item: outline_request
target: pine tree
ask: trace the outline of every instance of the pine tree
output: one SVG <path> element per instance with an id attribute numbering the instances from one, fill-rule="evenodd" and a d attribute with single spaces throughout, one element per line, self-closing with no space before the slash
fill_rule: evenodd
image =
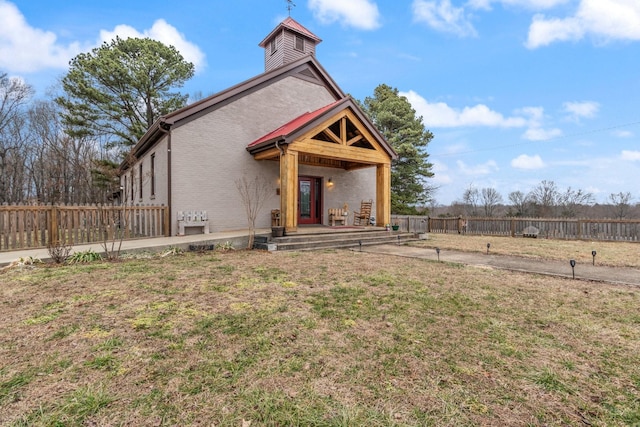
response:
<path id="1" fill-rule="evenodd" d="M 153 123 L 161 116 L 184 106 L 187 100 L 187 96 L 172 91 L 194 75 L 194 66 L 185 60 L 175 48 L 151 39 L 117 38 L 109 43 L 106 43 L 88 53 L 82 53 L 71 60 L 69 71 L 62 80 L 62 85 L 65 95 L 57 98 L 56 102 L 64 109 L 63 120 L 68 132 L 71 136 L 88 137 L 106 136 L 113 144 L 124 148 L 134 145 Z"/>
<path id="2" fill-rule="evenodd" d="M 432 164 L 427 161 L 429 156 L 425 148 L 433 137 L 432 133 L 425 128 L 421 117 L 416 117 L 416 112 L 406 98 L 400 95 L 396 88 L 381 84 L 374 91 L 374 96 L 365 98 L 363 108 L 377 128 L 398 154 L 398 158 L 392 163 L 391 172 L 391 206 L 393 214 L 418 214 L 417 207 L 425 204 L 430 200 L 434 187 L 428 184 L 427 179 L 433 177 Z"/>

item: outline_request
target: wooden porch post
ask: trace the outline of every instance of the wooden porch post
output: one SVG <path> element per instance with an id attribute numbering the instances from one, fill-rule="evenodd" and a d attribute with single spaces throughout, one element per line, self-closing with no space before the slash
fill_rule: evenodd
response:
<path id="1" fill-rule="evenodd" d="M 390 186 L 391 181 L 390 166 L 389 162 L 384 164 L 378 164 L 376 168 L 376 224 L 379 226 L 383 226 L 390 223 L 391 215 L 391 202 L 390 197 L 391 193 Z"/>
<path id="2" fill-rule="evenodd" d="M 280 196 L 281 212 L 281 223 L 287 232 L 297 231 L 298 178 L 298 152 L 289 149 L 285 147 L 283 152 L 280 157 L 280 170 L 281 192 Z"/>

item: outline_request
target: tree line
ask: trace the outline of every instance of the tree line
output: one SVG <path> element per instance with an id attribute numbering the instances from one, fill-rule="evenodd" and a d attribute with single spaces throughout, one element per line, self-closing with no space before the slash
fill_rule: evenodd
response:
<path id="1" fill-rule="evenodd" d="M 640 217 L 640 205 L 634 205 L 632 194 L 628 192 L 610 193 L 606 204 L 596 204 L 593 194 L 584 190 L 571 188 L 561 189 L 553 180 L 543 180 L 526 193 L 519 191 L 509 192 L 506 203 L 499 191 L 493 188 L 479 188 L 471 186 L 464 190 L 461 198 L 447 207 L 430 206 L 432 215 L 451 216 L 489 217 L 504 216 L 550 218 L 605 217 L 617 219 L 624 219 Z"/>
<path id="2" fill-rule="evenodd" d="M 69 69 L 56 87 L 43 99 L 35 99 L 33 87 L 20 78 L 10 77 L 0 70 L 0 204 L 58 204 L 87 204 L 108 202 L 119 189 L 119 166 L 129 153 L 130 149 L 160 116 L 187 105 L 188 96 L 173 91 L 194 75 L 194 66 L 185 60 L 175 48 L 150 39 L 117 38 L 86 53 L 82 53 L 71 60 Z"/>
<path id="3" fill-rule="evenodd" d="M 92 174 L 94 161 L 110 157 L 98 139 L 82 138 L 74 138 L 65 133 L 62 125 L 59 106 L 51 99 L 39 100 L 33 99 L 34 89 L 21 79 L 8 77 L 6 73 L 0 73 L 0 204 L 9 203 L 76 203 L 83 204 L 97 202 L 105 197 L 94 184 Z"/>

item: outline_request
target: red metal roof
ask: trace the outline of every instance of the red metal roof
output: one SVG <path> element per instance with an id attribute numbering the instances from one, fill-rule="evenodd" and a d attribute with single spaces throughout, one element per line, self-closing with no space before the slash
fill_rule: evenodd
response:
<path id="1" fill-rule="evenodd" d="M 264 47 L 272 38 L 276 33 L 280 31 L 282 27 L 287 28 L 292 31 L 303 35 L 307 37 L 316 42 L 316 44 L 321 42 L 322 40 L 310 31 L 296 21 L 290 17 L 288 17 L 283 21 L 263 39 L 263 41 L 259 43 L 259 46 Z"/>
<path id="2" fill-rule="evenodd" d="M 344 102 L 345 98 L 337 101 L 312 112 L 308 112 L 283 125 L 277 129 L 265 135 L 249 144 L 248 147 L 254 146 L 264 142 L 284 137 L 288 135 L 312 121 L 341 102 Z"/>
<path id="3" fill-rule="evenodd" d="M 291 29 L 295 31 L 299 32 L 318 42 L 322 41 L 310 31 L 296 21 L 290 17 L 288 17 L 280 24 Z"/>

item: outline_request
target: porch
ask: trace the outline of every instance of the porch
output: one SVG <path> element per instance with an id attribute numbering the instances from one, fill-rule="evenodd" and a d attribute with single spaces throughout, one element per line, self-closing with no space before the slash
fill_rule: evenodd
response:
<path id="1" fill-rule="evenodd" d="M 248 145 L 247 149 L 256 161 L 273 161 L 279 163 L 278 193 L 280 197 L 280 223 L 288 233 L 297 232 L 309 222 L 321 223 L 327 209 L 341 207 L 319 203 L 309 219 L 304 217 L 309 200 L 317 200 L 323 197 L 323 188 L 333 186 L 330 170 L 335 169 L 347 180 L 363 169 L 375 170 L 366 180 L 359 181 L 360 188 L 354 187 L 349 196 L 339 200 L 350 202 L 352 210 L 358 210 L 354 200 L 373 199 L 375 210 L 372 214 L 378 224 L 387 224 L 390 220 L 390 204 L 391 162 L 397 155 L 351 98 L 344 98 L 313 112 L 306 113 Z M 311 173 L 309 167 L 322 172 Z M 308 172 L 301 171 L 304 166 Z"/>

